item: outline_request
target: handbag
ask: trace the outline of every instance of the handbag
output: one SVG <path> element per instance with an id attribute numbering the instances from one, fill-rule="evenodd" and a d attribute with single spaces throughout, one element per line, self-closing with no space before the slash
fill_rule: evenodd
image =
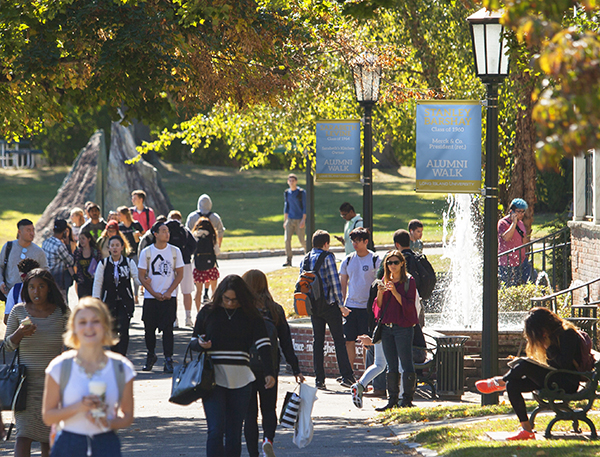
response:
<path id="1" fill-rule="evenodd" d="M 170 402 L 181 405 L 188 405 L 210 394 L 214 388 L 215 382 L 214 366 L 211 357 L 204 351 L 200 352 L 197 358 L 192 357 L 190 344 L 188 344 L 182 364 L 175 367 L 172 380 L 172 388 Z M 189 363 L 187 360 L 188 353 L 190 353 L 190 358 Z"/>
<path id="2" fill-rule="evenodd" d="M 314 425 L 311 417 L 314 403 L 317 399 L 316 395 L 317 391 L 316 387 L 309 386 L 305 383 L 300 384 L 300 394 L 301 400 L 300 405 L 300 409 L 296 425 L 294 432 L 293 441 L 299 448 L 303 448 L 310 444 L 313 438 L 314 429 Z"/>
<path id="3" fill-rule="evenodd" d="M 4 343 L 1 347 L 2 357 L 2 362 L 0 365 L 0 402 L 1 410 L 23 411 L 26 407 L 27 387 L 26 366 L 20 363 L 19 349 L 16 350 L 12 360 L 8 365 L 6 362 L 6 356 Z"/>
<path id="4" fill-rule="evenodd" d="M 294 392 L 287 392 L 283 403 L 281 412 L 280 417 L 280 424 L 285 428 L 294 428 L 297 418 L 300 406 L 301 399 L 299 395 Z"/>

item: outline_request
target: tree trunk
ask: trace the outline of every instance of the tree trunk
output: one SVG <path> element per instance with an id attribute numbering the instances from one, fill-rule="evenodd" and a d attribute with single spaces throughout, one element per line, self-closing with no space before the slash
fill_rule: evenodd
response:
<path id="1" fill-rule="evenodd" d="M 536 201 L 536 181 L 537 171 L 534 148 L 535 140 L 535 131 L 532 119 L 532 111 L 533 107 L 532 94 L 534 87 L 531 75 L 526 72 L 513 72 L 512 77 L 515 84 L 515 90 L 517 97 L 517 110 L 515 130 L 514 160 L 508 195 L 510 201 L 514 198 L 522 198 L 527 201 L 529 206 L 524 219 L 524 223 L 527 229 L 527 233 L 530 234 L 533 221 L 534 207 Z"/>

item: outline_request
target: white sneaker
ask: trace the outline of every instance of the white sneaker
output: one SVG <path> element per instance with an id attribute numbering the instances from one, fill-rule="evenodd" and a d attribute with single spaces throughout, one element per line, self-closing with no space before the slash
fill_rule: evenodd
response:
<path id="1" fill-rule="evenodd" d="M 178 319 L 176 319 L 173 325 L 174 330 L 175 329 L 178 329 L 179 328 Z"/>
<path id="2" fill-rule="evenodd" d="M 265 457 L 276 457 L 274 451 L 272 442 L 269 439 L 265 438 L 263 444 L 262 449 L 263 447 L 263 453 Z"/>
<path id="3" fill-rule="evenodd" d="M 191 318 L 189 317 L 187 318 L 186 319 L 185 326 L 188 327 L 194 328 L 194 324 Z"/>

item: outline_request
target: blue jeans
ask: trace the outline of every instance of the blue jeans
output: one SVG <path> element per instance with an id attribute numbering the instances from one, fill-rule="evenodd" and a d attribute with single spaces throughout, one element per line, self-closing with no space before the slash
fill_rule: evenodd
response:
<path id="1" fill-rule="evenodd" d="M 414 331 L 414 327 L 403 327 L 393 324 L 392 327 L 384 325 L 382 331 L 382 346 L 388 365 L 388 373 L 414 373 L 413 354 L 412 350 Z"/>
<path id="2" fill-rule="evenodd" d="M 229 389 L 216 385 L 211 394 L 203 399 L 203 404 L 206 416 L 208 428 L 207 449 L 207 457 L 240 457 L 242 449 L 241 443 L 243 422 L 247 412 L 253 385 L 251 383 L 241 388 Z"/>
<path id="3" fill-rule="evenodd" d="M 120 442 L 118 436 L 112 431 L 96 435 L 91 437 L 66 431 L 62 431 L 57 438 L 51 450 L 50 457 L 85 457 L 89 455 L 93 457 L 121 457 Z M 91 454 L 87 454 L 90 449 Z"/>

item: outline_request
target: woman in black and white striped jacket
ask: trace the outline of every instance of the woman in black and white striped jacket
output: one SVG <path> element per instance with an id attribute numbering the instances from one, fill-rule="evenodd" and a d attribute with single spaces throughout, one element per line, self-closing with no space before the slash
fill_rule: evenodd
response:
<path id="1" fill-rule="evenodd" d="M 275 384 L 269 338 L 264 321 L 256 307 L 256 298 L 241 277 L 236 275 L 229 275 L 223 279 L 217 288 L 212 302 L 201 309 L 197 317 L 193 333 L 192 346 L 193 350 L 205 350 L 211 355 L 215 368 L 215 377 L 216 387 L 203 401 L 208 426 L 207 457 L 216 457 L 225 456 L 232 457 L 241 455 L 241 442 L 243 421 L 246 415 L 252 390 L 252 382 L 256 379 L 249 365 L 250 357 L 250 348 L 255 344 L 264 367 L 266 389 L 273 388 Z"/>

